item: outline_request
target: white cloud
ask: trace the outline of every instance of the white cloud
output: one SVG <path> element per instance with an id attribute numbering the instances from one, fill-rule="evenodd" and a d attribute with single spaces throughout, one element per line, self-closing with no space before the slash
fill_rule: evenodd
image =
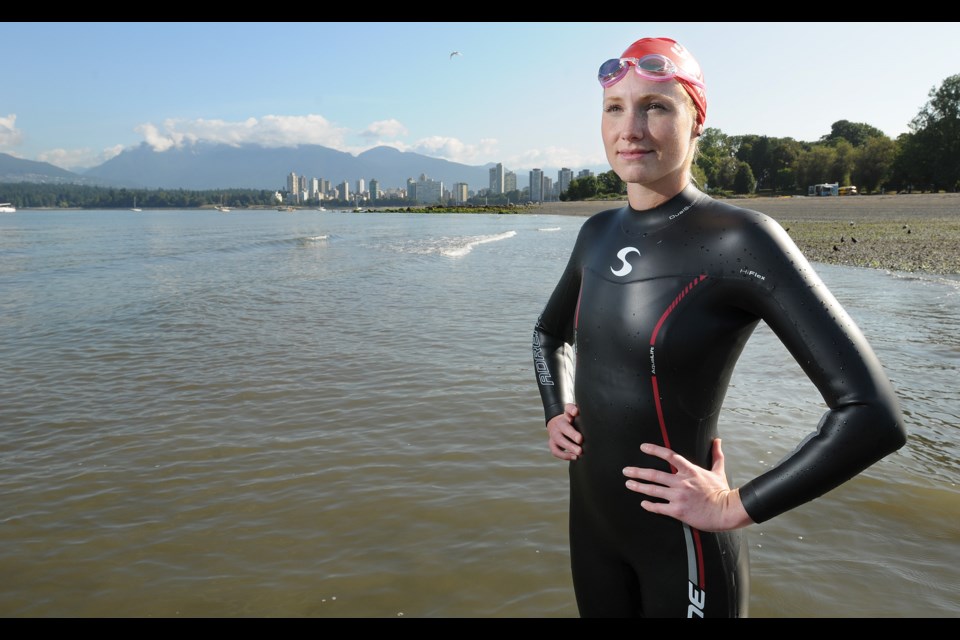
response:
<path id="1" fill-rule="evenodd" d="M 533 168 L 576 167 L 606 165 L 603 156 L 591 157 L 560 146 L 501 155 L 499 139 L 485 138 L 476 143 L 467 143 L 458 138 L 446 136 L 427 136 L 410 143 L 403 140 L 410 132 L 398 119 L 388 119 L 372 122 L 359 135 L 366 142 L 361 146 L 347 144 L 347 138 L 356 132 L 333 124 L 322 116 L 310 114 L 303 116 L 287 116 L 269 115 L 258 118 L 252 117 L 237 121 L 218 119 L 167 119 L 158 125 L 148 121 L 136 127 L 144 142 L 158 152 L 202 141 L 229 145 L 256 144 L 268 147 L 291 147 L 303 144 L 316 144 L 355 154 L 384 143 L 401 151 L 410 151 L 465 164 L 477 165 L 489 162 L 500 162 L 513 171 L 525 171 Z M 58 148 L 38 154 L 38 159 L 69 170 L 97 166 L 121 153 L 123 149 L 120 145 L 97 152 L 88 148 L 71 150 Z M 0 149 L 21 143 L 24 134 L 16 128 L 16 114 L 0 118 Z"/>
<path id="2" fill-rule="evenodd" d="M 496 153 L 497 139 L 482 139 L 479 144 L 467 144 L 456 138 L 440 136 L 430 136 L 421 139 L 410 145 L 407 150 L 460 163 L 469 164 L 482 163 L 487 161 L 477 159 L 490 157 L 492 153 Z"/>
<path id="3" fill-rule="evenodd" d="M 239 122 L 232 122 L 216 119 L 212 120 L 202 119 L 190 120 L 166 119 L 160 128 L 152 123 L 141 124 L 136 130 L 155 151 L 162 151 L 200 141 L 233 145 L 256 144 L 268 147 L 284 147 L 305 144 L 316 144 L 342 150 L 347 130 L 333 125 L 320 115 L 294 116 L 282 116 L 268 115 L 259 119 L 251 117 Z"/>
<path id="4" fill-rule="evenodd" d="M 387 139 L 393 139 L 398 137 L 407 135 L 408 131 L 406 127 L 396 119 L 389 119 L 372 123 L 360 134 L 362 137 L 380 140 Z"/>
<path id="5" fill-rule="evenodd" d="M 5 118 L 0 116 L 0 148 L 13 147 L 18 145 L 22 142 L 23 136 L 22 132 L 17 129 L 15 123 L 17 118 L 16 114 L 10 114 Z"/>
<path id="6" fill-rule="evenodd" d="M 165 151 L 177 145 L 177 141 L 178 137 L 174 134 L 164 136 L 154 125 L 147 123 L 136 128 L 137 132 L 142 134 L 145 142 L 159 152 Z"/>
<path id="7" fill-rule="evenodd" d="M 70 150 L 58 148 L 40 153 L 37 157 L 37 161 L 46 162 L 63 169 L 72 170 L 97 166 L 116 156 L 124 150 L 121 144 L 98 152 L 87 149 L 78 149 Z"/>

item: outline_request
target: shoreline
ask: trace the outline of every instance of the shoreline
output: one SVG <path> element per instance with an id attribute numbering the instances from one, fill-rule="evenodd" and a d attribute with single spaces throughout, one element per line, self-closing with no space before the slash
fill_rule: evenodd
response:
<path id="1" fill-rule="evenodd" d="M 845 197 L 809 197 L 805 196 L 724 198 L 718 200 L 767 214 L 784 227 L 810 261 L 839 265 L 944 275 L 960 275 L 960 193 L 864 195 Z M 586 217 L 607 209 L 626 206 L 626 200 L 549 202 L 528 208 L 526 213 L 578 216 Z"/>
<path id="2" fill-rule="evenodd" d="M 960 275 L 960 193 L 919 193 L 915 194 L 863 195 L 844 197 L 817 197 L 801 196 L 722 198 L 718 200 L 767 214 L 784 228 L 811 262 L 879 269 L 901 272 L 916 272 L 952 276 Z M 588 217 L 604 210 L 626 206 L 627 200 L 591 200 L 593 201 L 549 202 L 507 209 L 494 207 L 474 207 L 462 213 L 497 213 L 517 215 L 555 215 Z M 368 207 L 365 211 L 403 211 L 408 209 L 389 207 Z M 273 207 L 234 208 L 235 211 L 271 211 Z M 78 208 L 32 208 L 28 210 L 85 210 Z M 306 207 L 297 210 L 312 210 Z"/>

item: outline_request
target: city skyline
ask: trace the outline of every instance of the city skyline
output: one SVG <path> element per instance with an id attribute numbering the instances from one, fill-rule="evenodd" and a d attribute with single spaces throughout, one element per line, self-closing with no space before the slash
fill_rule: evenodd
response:
<path id="1" fill-rule="evenodd" d="M 366 189 L 366 178 L 344 179 L 336 183 L 320 176 L 308 176 L 292 171 L 286 175 L 284 191 L 275 193 L 282 202 L 284 193 L 296 203 L 313 202 L 321 203 L 326 200 L 350 201 L 354 199 L 366 201 L 384 198 L 408 198 L 417 203 L 427 203 L 452 201 L 458 204 L 465 203 L 468 199 L 477 196 L 510 194 L 518 191 L 518 201 L 522 199 L 537 202 L 556 200 L 566 191 L 574 177 L 581 178 L 594 175 L 593 170 L 583 169 L 575 173 L 567 167 L 559 169 L 555 181 L 538 168 L 529 170 L 528 187 L 518 187 L 515 172 L 507 169 L 498 162 L 489 172 L 489 182 L 487 186 L 473 186 L 460 181 L 446 186 L 443 181 L 434 180 L 422 172 L 418 179 L 408 178 L 405 187 L 381 187 L 378 178 L 369 178 L 369 189 Z M 356 186 L 352 190 L 351 182 Z"/>

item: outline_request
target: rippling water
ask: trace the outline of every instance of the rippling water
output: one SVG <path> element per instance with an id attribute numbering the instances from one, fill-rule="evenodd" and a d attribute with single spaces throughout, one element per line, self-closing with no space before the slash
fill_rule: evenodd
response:
<path id="1" fill-rule="evenodd" d="M 0 217 L 0 363 L 0 615 L 7 617 L 179 616 L 452 617 L 576 617 L 568 564 L 566 466 L 548 455 L 529 349 L 533 323 L 558 277 L 583 219 L 548 215 L 462 215 L 317 212 L 22 212 Z M 824 498 L 748 530 L 752 563 L 751 616 L 956 617 L 960 612 L 960 437 L 960 280 L 824 266 L 818 270 L 866 333 L 899 391 L 911 436 L 907 446 Z M 769 331 L 760 326 L 739 363 L 721 421 L 728 471 L 741 482 L 773 465 L 816 425 L 824 408 L 814 389 Z"/>

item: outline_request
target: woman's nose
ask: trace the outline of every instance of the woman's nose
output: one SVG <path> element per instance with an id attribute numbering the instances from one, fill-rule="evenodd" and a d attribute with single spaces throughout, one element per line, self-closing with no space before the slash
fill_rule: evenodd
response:
<path id="1" fill-rule="evenodd" d="M 623 126 L 621 133 L 621 137 L 626 140 L 641 139 L 645 133 L 645 120 L 643 116 L 639 114 L 632 114 L 631 117 L 624 119 Z"/>

